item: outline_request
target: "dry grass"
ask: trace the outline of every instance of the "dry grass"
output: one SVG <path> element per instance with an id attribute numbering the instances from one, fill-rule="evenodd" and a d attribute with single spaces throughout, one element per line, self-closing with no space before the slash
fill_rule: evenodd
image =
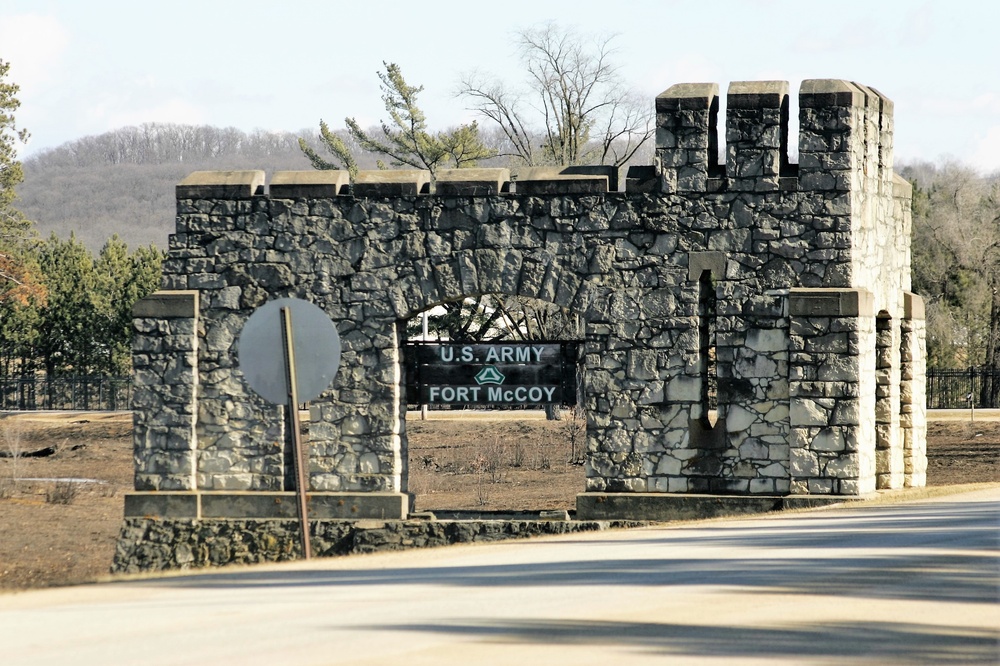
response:
<path id="1" fill-rule="evenodd" d="M 0 415 L 0 451 L 34 451 L 54 445 L 57 453 L 46 457 L 0 457 L 0 496 L 9 493 L 0 503 L 0 591 L 87 582 L 107 574 L 122 521 L 122 494 L 131 489 L 133 478 L 130 414 L 77 413 Z M 483 510 L 501 512 L 531 510 L 574 510 L 576 496 L 584 487 L 584 466 L 572 462 L 580 453 L 583 418 L 546 421 L 542 412 L 507 412 L 499 413 L 447 412 L 423 422 L 414 414 L 407 421 L 410 491 L 416 495 L 416 511 Z M 928 488 L 879 493 L 869 504 L 937 498 L 952 493 L 995 487 L 1000 478 L 1000 422 L 981 422 L 978 413 L 976 424 L 932 421 L 928 439 Z M 99 483 L 76 483 L 61 492 L 51 479 L 91 478 Z M 50 503 L 69 493 L 75 491 L 70 504 Z"/>

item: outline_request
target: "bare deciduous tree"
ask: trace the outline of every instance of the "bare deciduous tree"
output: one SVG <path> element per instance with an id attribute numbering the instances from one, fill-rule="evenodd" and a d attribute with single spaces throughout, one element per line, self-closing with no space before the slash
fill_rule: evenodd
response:
<path id="1" fill-rule="evenodd" d="M 947 367 L 983 366 L 1000 373 L 1000 176 L 982 177 L 971 169 L 954 163 L 945 163 L 939 167 L 925 164 L 905 167 L 902 172 L 914 182 L 913 249 L 914 290 L 926 296 L 928 307 L 928 349 L 931 366 Z M 1000 388 L 987 382 L 983 390 L 992 397 L 983 396 L 984 403 L 995 401 Z"/>
<path id="2" fill-rule="evenodd" d="M 628 161 L 650 137 L 653 130 L 653 109 L 638 95 L 623 85 L 613 61 L 612 37 L 591 39 L 551 24 L 523 31 L 517 35 L 519 53 L 528 75 L 527 91 L 512 90 L 494 78 L 480 73 L 465 74 L 461 81 L 458 94 L 471 102 L 474 109 L 500 127 L 509 141 L 509 155 L 530 166 L 545 164 L 564 165 L 598 163 L 620 166 Z"/>

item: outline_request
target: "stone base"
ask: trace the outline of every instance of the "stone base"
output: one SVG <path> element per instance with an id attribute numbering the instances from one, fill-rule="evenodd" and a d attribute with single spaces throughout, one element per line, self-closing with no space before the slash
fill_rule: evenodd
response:
<path id="1" fill-rule="evenodd" d="M 125 519 L 119 537 L 111 573 L 135 573 L 293 560 L 301 557 L 300 523 L 295 519 L 211 519 L 132 517 Z M 449 544 L 483 542 L 619 528 L 639 527 L 648 524 L 633 521 L 508 520 L 310 520 L 309 528 L 312 553 L 317 558 L 386 551 L 444 546 Z"/>
<path id="2" fill-rule="evenodd" d="M 214 519 L 297 519 L 297 498 L 295 492 L 263 492 L 257 491 L 235 492 L 188 492 L 150 491 L 125 494 L 124 518 Z M 307 495 L 309 518 L 319 520 L 359 520 L 364 519 L 399 520 L 407 518 L 410 502 L 409 496 L 401 493 L 338 493 L 316 492 Z"/>
<path id="3" fill-rule="evenodd" d="M 809 495 L 793 496 L 741 496 L 647 493 L 607 493 L 592 492 L 577 494 L 577 520 L 610 520 L 659 521 L 692 520 L 725 516 L 763 513 L 788 509 L 811 508 L 864 499 L 860 496 Z"/>

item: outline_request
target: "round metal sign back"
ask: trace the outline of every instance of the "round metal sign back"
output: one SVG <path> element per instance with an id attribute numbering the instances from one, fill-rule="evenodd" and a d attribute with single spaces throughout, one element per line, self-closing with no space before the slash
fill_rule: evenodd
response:
<path id="1" fill-rule="evenodd" d="M 247 321 L 239 337 L 238 344 L 239 366 L 251 388 L 269 402 L 284 405 L 288 400 L 288 386 L 286 382 L 281 312 L 281 308 L 290 308 L 295 365 L 296 385 L 299 402 L 306 402 L 319 396 L 332 382 L 339 367 L 341 348 L 339 335 L 333 323 L 323 310 L 311 302 L 294 298 L 284 298 L 268 302 L 256 310 Z"/>

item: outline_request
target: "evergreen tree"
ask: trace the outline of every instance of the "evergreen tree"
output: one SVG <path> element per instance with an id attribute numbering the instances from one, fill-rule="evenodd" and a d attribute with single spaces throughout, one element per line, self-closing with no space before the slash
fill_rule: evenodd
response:
<path id="1" fill-rule="evenodd" d="M 34 354 L 49 377 L 64 375 L 127 375 L 131 366 L 132 308 L 135 302 L 155 290 L 159 283 L 163 253 L 153 246 L 141 247 L 132 253 L 119 237 L 111 236 L 96 258 L 73 234 L 67 241 L 52 235 L 41 248 L 40 262 L 49 296 L 46 306 L 39 309 L 34 328 L 46 335 L 34 337 Z"/>
<path id="2" fill-rule="evenodd" d="M 95 312 L 96 318 L 94 333 L 98 336 L 99 344 L 94 347 L 97 357 L 94 361 L 94 369 L 102 374 L 119 376 L 128 374 L 131 366 L 132 308 L 135 303 L 156 289 L 160 280 L 163 253 L 153 246 L 141 247 L 129 255 L 127 245 L 115 234 L 106 242 L 95 263 Z"/>
<path id="3" fill-rule="evenodd" d="M 86 375 L 92 372 L 94 350 L 100 343 L 93 326 L 98 308 L 95 297 L 97 282 L 93 257 L 87 248 L 72 235 L 65 241 L 53 235 L 41 247 L 40 262 L 48 292 L 48 302 L 42 313 L 41 329 L 46 333 L 39 341 L 38 350 L 40 360 L 48 377 L 63 375 Z"/>
<path id="4" fill-rule="evenodd" d="M 41 337 L 41 304 L 35 299 L 30 299 L 26 302 L 10 299 L 0 303 L 0 377 L 31 377 L 40 369 L 37 360 L 37 350 Z"/>
<path id="5" fill-rule="evenodd" d="M 16 159 L 16 145 L 27 141 L 29 135 L 26 130 L 17 128 L 14 113 L 21 106 L 17 96 L 20 87 L 6 80 L 10 67 L 8 62 L 0 60 L 0 306 L 12 302 L 25 307 L 32 301 L 44 298 L 44 289 L 39 285 L 37 265 L 29 259 L 34 239 L 32 225 L 13 205 L 16 195 L 15 189 L 23 180 L 22 164 Z"/>
<path id="6" fill-rule="evenodd" d="M 407 85 L 398 65 L 384 62 L 385 72 L 379 72 L 384 104 L 391 121 L 381 121 L 381 136 L 365 132 L 353 117 L 344 119 L 349 133 L 360 149 L 388 158 L 390 166 L 409 167 L 430 171 L 432 175 L 440 168 L 457 167 L 474 167 L 481 160 L 491 158 L 496 154 L 486 147 L 480 138 L 477 124 L 463 125 L 453 130 L 434 133 L 428 132 L 426 117 L 417 104 L 417 96 L 424 88 Z M 300 147 L 316 169 L 344 168 L 356 174 L 357 162 L 344 141 L 329 129 L 328 124 L 320 120 L 320 139 L 339 164 L 326 161 L 307 145 L 304 139 L 299 140 Z M 379 159 L 378 168 L 387 168 L 385 163 Z"/>

